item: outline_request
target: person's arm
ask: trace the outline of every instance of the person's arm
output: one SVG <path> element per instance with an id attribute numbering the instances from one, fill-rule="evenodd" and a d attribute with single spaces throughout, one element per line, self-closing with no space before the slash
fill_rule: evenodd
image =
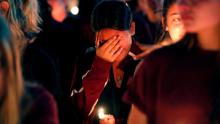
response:
<path id="1" fill-rule="evenodd" d="M 134 60 L 138 60 L 142 59 L 148 55 L 153 51 L 162 47 L 163 46 L 159 44 L 149 45 L 145 45 L 137 42 L 135 43 L 139 48 L 140 49 L 144 52 L 141 52 L 141 53 L 134 55 L 130 55 L 132 56 Z"/>
<path id="2" fill-rule="evenodd" d="M 84 75 L 83 76 L 82 81 L 85 94 L 85 114 L 90 115 L 93 110 L 93 109 L 97 102 L 99 97 L 105 86 L 108 81 L 109 71 L 110 71 L 111 63 L 121 54 L 122 50 L 120 47 L 119 40 L 120 40 L 119 37 L 114 37 L 107 41 L 101 46 L 97 45 L 96 54 L 96 56 L 93 62 L 92 68 Z"/>
<path id="3" fill-rule="evenodd" d="M 147 115 L 146 115 L 142 112 L 134 105 L 132 103 L 131 111 L 130 111 L 127 124 L 148 124 L 147 117 Z"/>
<path id="4" fill-rule="evenodd" d="M 108 80 L 109 71 L 110 69 L 111 63 L 103 60 L 100 58 L 96 56 L 91 69 L 87 73 L 83 75 L 82 79 L 84 92 L 85 92 L 85 114 L 88 115 L 89 115 L 92 110 L 92 108 L 95 104 L 104 88 L 105 84 Z"/>

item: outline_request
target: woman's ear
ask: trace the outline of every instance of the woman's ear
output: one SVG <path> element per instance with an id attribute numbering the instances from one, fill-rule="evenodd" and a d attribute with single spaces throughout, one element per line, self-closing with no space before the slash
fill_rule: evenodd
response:
<path id="1" fill-rule="evenodd" d="M 161 24 L 162 22 L 162 26 L 164 31 L 168 31 L 168 28 L 166 24 L 166 20 L 165 17 L 162 17 Z"/>
<path id="2" fill-rule="evenodd" d="M 131 23 L 130 30 L 131 36 L 135 35 L 135 22 L 133 20 Z"/>

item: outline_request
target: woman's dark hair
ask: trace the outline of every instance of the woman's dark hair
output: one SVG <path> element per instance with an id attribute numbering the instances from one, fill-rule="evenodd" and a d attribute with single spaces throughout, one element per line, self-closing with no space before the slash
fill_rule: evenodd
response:
<path id="1" fill-rule="evenodd" d="M 171 5 L 172 5 L 178 1 L 176 0 L 164 0 L 163 7 L 162 15 L 165 19 L 164 20 L 164 24 L 166 24 L 166 17 L 169 9 Z"/>
<path id="2" fill-rule="evenodd" d="M 162 16 L 165 18 L 161 21 L 163 21 L 163 24 L 161 24 L 161 30 L 159 34 L 160 34 L 156 41 L 159 42 L 163 41 L 165 37 L 169 36 L 169 33 L 166 31 L 165 30 L 166 25 L 165 27 L 167 20 L 167 15 L 168 11 L 171 6 L 172 5 L 176 2 L 178 1 L 176 0 L 164 0 L 162 12 Z"/>
<path id="3" fill-rule="evenodd" d="M 132 19 L 132 14 L 130 9 L 128 5 L 124 1 L 118 0 L 104 0 L 98 4 L 97 5 L 94 9 L 92 13 L 91 22 L 92 27 L 95 32 L 105 28 L 110 28 L 118 30 L 129 30 L 130 28 L 131 23 Z"/>

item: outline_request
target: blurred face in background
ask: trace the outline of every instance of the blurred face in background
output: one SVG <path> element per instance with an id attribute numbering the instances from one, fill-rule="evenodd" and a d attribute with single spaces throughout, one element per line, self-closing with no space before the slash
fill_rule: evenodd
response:
<path id="1" fill-rule="evenodd" d="M 175 42 L 180 40 L 184 37 L 185 33 L 185 30 L 184 25 L 182 21 L 178 6 L 178 5 L 174 3 L 174 4 L 171 5 L 168 10 L 166 17 L 166 23 L 165 21 L 166 25 L 166 31 L 168 31 L 170 36 L 172 40 L 173 41 Z"/>
<path id="2" fill-rule="evenodd" d="M 185 26 L 186 31 L 189 32 L 194 33 L 205 30 L 208 28 L 218 26 L 216 25 L 220 25 L 220 0 L 178 0 L 178 2 L 180 6 L 180 10 L 182 19 Z"/>
<path id="3" fill-rule="evenodd" d="M 8 0 L 0 0 L 0 10 L 2 14 L 2 15 L 6 15 L 6 14 L 9 10 L 9 5 Z"/>
<path id="4" fill-rule="evenodd" d="M 101 30 L 97 33 L 95 34 L 97 35 L 96 38 L 97 36 L 96 46 L 99 46 L 99 44 L 103 44 L 104 43 L 108 40 L 114 37 L 115 36 L 119 36 L 121 37 L 119 43 L 120 45 L 123 50 L 121 55 L 117 58 L 116 57 L 116 61 L 120 61 L 124 59 L 127 55 L 131 47 L 132 39 L 131 40 L 131 35 L 130 31 L 123 31 L 112 29 L 103 29 Z"/>
<path id="5" fill-rule="evenodd" d="M 61 22 L 66 18 L 67 14 L 66 5 L 67 7 L 66 2 L 66 0 L 47 0 L 48 3 L 51 8 L 52 9 L 51 14 L 54 20 L 59 21 L 57 22 Z"/>

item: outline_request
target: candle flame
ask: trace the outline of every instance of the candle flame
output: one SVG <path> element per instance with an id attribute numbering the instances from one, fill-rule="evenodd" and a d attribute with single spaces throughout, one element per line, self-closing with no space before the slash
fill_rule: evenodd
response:
<path id="1" fill-rule="evenodd" d="M 102 108 L 101 107 L 98 111 L 98 115 L 99 119 L 104 119 L 105 117 L 104 109 Z"/>

